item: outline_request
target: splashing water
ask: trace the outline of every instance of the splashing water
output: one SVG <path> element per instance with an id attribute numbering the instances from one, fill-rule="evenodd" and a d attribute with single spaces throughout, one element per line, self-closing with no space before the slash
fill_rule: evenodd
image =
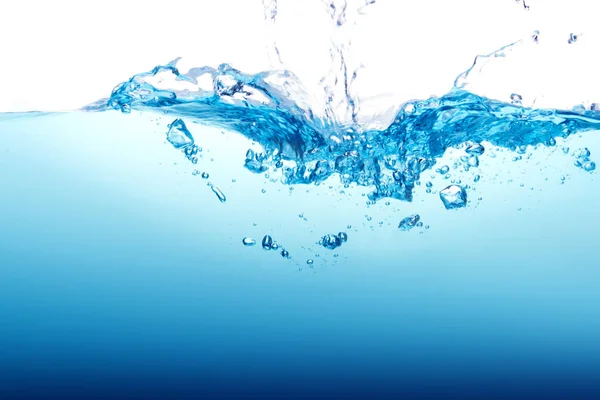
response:
<path id="1" fill-rule="evenodd" d="M 159 112 L 174 117 L 166 137 L 176 149 L 183 150 L 190 161 L 196 163 L 198 150 L 182 118 L 188 119 L 238 132 L 262 146 L 262 152 L 248 151 L 244 165 L 250 172 L 263 173 L 271 168 L 275 170 L 271 175 L 285 184 L 319 184 L 336 174 L 346 188 L 354 184 L 374 188 L 368 198 L 373 201 L 388 197 L 411 202 L 414 188 L 424 171 L 431 168 L 448 149 L 468 142 L 466 165 L 477 167 L 484 150 L 482 142 L 513 150 L 539 145 L 553 146 L 557 138 L 600 127 L 600 113 L 596 107 L 565 110 L 523 107 L 520 94 L 512 94 L 510 103 L 481 96 L 468 90 L 471 78 L 491 61 L 512 51 L 523 43 L 518 41 L 489 54 L 477 56 L 471 67 L 456 78 L 453 89 L 444 96 L 408 102 L 400 106 L 393 120 L 383 129 L 371 129 L 359 123 L 357 117 L 360 106 L 357 95 L 352 93 L 352 84 L 360 67 L 351 69 L 346 61 L 352 45 L 348 35 L 341 34 L 332 40 L 330 72 L 321 79 L 325 105 L 321 111 L 295 75 L 284 68 L 284 59 L 274 38 L 271 44 L 277 70 L 248 75 L 225 63 L 215 68 L 207 66 L 181 71 L 178 67 L 180 59 L 136 75 L 116 87 L 110 97 L 85 107 L 84 111 L 104 111 L 113 109 L 128 113 L 134 110 Z M 362 1 L 358 7 L 349 7 L 348 1 L 323 1 L 332 23 L 336 30 L 347 29 L 375 0 Z M 276 25 L 278 13 L 277 0 L 264 0 L 264 17 L 272 28 Z M 587 171 L 593 171 L 596 165 L 587 156 L 578 161 L 578 166 Z M 226 197 L 215 187 L 211 187 L 221 201 Z"/>

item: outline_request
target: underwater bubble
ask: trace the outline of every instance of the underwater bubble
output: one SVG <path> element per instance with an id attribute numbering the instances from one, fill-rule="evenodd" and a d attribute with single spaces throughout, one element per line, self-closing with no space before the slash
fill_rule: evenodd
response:
<path id="1" fill-rule="evenodd" d="M 484 154 L 485 150 L 484 146 L 478 143 L 476 143 L 468 146 L 465 150 L 467 154 L 478 156 Z"/>
<path id="2" fill-rule="evenodd" d="M 177 149 L 181 149 L 193 145 L 194 141 L 192 135 L 186 126 L 182 119 L 175 119 L 172 123 L 168 125 L 169 129 L 167 133 L 167 140 Z"/>
<path id="3" fill-rule="evenodd" d="M 193 176 L 196 176 L 200 174 L 200 171 L 198 170 L 194 170 L 192 173 Z"/>
<path id="4" fill-rule="evenodd" d="M 338 235 L 332 234 L 327 234 L 321 238 L 320 244 L 324 247 L 330 250 L 336 249 L 342 245 L 342 240 Z"/>
<path id="5" fill-rule="evenodd" d="M 423 227 L 423 222 L 419 221 L 416 225 L 416 227 Z"/>
<path id="6" fill-rule="evenodd" d="M 273 243 L 271 247 L 272 250 L 278 250 L 280 247 L 278 243 L 274 242 Z"/>
<path id="7" fill-rule="evenodd" d="M 313 259 L 308 259 L 306 262 L 307 265 L 312 266 L 314 262 L 314 261 Z"/>
<path id="8" fill-rule="evenodd" d="M 244 246 L 254 246 L 256 244 L 256 240 L 252 238 L 248 237 L 244 237 L 246 238 L 243 238 L 242 242 Z"/>
<path id="9" fill-rule="evenodd" d="M 421 217 L 417 214 L 413 214 L 401 220 L 398 226 L 399 229 L 403 231 L 408 231 L 415 227 L 419 221 Z"/>
<path id="10" fill-rule="evenodd" d="M 265 250 L 271 250 L 273 247 L 273 240 L 271 236 L 269 235 L 265 235 L 262 241 L 262 248 Z"/>
<path id="11" fill-rule="evenodd" d="M 590 150 L 587 148 L 582 148 L 584 149 L 579 149 L 576 154 L 576 157 L 579 158 L 583 159 L 588 158 L 591 154 Z"/>
<path id="12" fill-rule="evenodd" d="M 440 198 L 444 205 L 447 210 L 465 207 L 467 202 L 467 194 L 464 188 L 460 186 L 456 185 L 451 185 L 440 191 Z"/>
<path id="13" fill-rule="evenodd" d="M 584 163 L 582 167 L 585 171 L 590 172 L 595 170 L 596 169 L 596 165 L 595 162 L 591 161 L 588 161 Z"/>
<path id="14" fill-rule="evenodd" d="M 556 140 L 553 138 L 549 138 L 547 143 L 549 147 L 550 146 L 555 146 L 556 144 Z"/>
<path id="15" fill-rule="evenodd" d="M 468 162 L 469 166 L 474 167 L 478 167 L 479 165 L 479 160 L 477 156 L 475 155 L 473 155 L 469 157 Z"/>
<path id="16" fill-rule="evenodd" d="M 289 257 L 289 252 L 287 250 L 283 249 L 280 254 L 284 258 L 289 258 L 290 256 Z"/>
<path id="17" fill-rule="evenodd" d="M 448 173 L 450 169 L 450 167 L 446 165 L 443 166 L 436 170 L 438 173 L 443 175 Z"/>
<path id="18" fill-rule="evenodd" d="M 217 187 L 213 185 L 211 185 L 211 189 L 215 194 L 218 198 L 221 203 L 227 202 L 226 201 L 226 197 L 224 193 Z"/>
<path id="19" fill-rule="evenodd" d="M 348 237 L 347 233 L 343 232 L 339 232 L 338 235 L 338 236 L 341 240 L 343 242 L 347 242 L 348 238 Z"/>
<path id="20" fill-rule="evenodd" d="M 474 176 L 474 180 L 475 184 L 477 181 L 478 183 L 481 177 L 480 176 L 480 175 L 476 175 Z"/>
<path id="21" fill-rule="evenodd" d="M 201 176 L 203 179 L 207 179 L 209 178 L 209 174 L 207 172 L 203 172 L 201 175 Z"/>

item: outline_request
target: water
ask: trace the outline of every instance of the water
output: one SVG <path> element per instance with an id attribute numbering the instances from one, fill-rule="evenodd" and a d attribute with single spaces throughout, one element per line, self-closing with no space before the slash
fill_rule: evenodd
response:
<path id="1" fill-rule="evenodd" d="M 76 396 L 96 386 L 99 393 L 170 393 L 178 395 L 269 391 L 274 397 L 293 390 L 297 396 L 326 391 L 358 395 L 404 393 L 406 397 L 444 398 L 460 392 L 461 397 L 512 398 L 535 392 L 559 396 L 568 391 L 572 398 L 591 398 L 600 361 L 598 303 L 600 299 L 598 262 L 594 244 L 600 225 L 595 199 L 600 195 L 594 158 L 600 151 L 598 110 L 591 106 L 565 109 L 526 107 L 520 94 L 497 100 L 465 89 L 476 69 L 463 73 L 446 95 L 392 105 L 396 111 L 388 123 L 378 114 L 362 124 L 360 95 L 350 90 L 355 68 L 345 65 L 349 42 L 342 38 L 333 44 L 332 72 L 323 79 L 324 104 L 312 100 L 290 70 L 247 74 L 225 65 L 180 71 L 175 62 L 135 76 L 115 88 L 110 97 L 77 112 L 0 114 L 1 227 L 0 326 L 0 389 L 14 394 Z M 335 1 L 329 15 L 335 26 L 345 27 L 353 9 Z M 265 2 L 269 22 L 276 17 L 277 2 Z M 282 53 L 274 42 L 272 50 L 282 66 Z"/>

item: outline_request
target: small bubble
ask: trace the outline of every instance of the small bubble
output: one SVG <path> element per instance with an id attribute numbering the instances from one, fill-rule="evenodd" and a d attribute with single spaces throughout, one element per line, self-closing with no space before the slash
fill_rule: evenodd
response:
<path id="1" fill-rule="evenodd" d="M 263 193 L 266 193 L 266 189 L 263 189 L 262 188 L 261 193 L 265 194 Z"/>
<path id="2" fill-rule="evenodd" d="M 207 179 L 209 178 L 209 174 L 207 172 L 203 172 L 201 175 L 201 176 L 203 179 Z"/>
<path id="3" fill-rule="evenodd" d="M 469 145 L 466 149 L 465 152 L 470 155 L 478 156 L 482 155 L 485 151 L 485 149 L 481 144 L 477 143 Z"/>
<path id="4" fill-rule="evenodd" d="M 284 258 L 290 258 L 289 253 L 287 250 L 283 249 L 280 254 Z"/>
<path id="5" fill-rule="evenodd" d="M 306 262 L 306 264 L 312 267 L 313 263 L 314 265 L 314 260 L 312 259 L 308 259 Z"/>
<path id="6" fill-rule="evenodd" d="M 269 235 L 265 235 L 262 241 L 262 246 L 264 250 L 271 250 L 273 247 L 273 240 L 271 236 Z"/>
<path id="7" fill-rule="evenodd" d="M 475 184 L 477 181 L 478 183 L 481 177 L 479 176 L 481 175 L 475 175 L 474 180 Z"/>
<path id="8" fill-rule="evenodd" d="M 244 237 L 246 238 L 243 238 L 242 243 L 246 246 L 254 246 L 256 244 L 256 240 L 252 238 L 248 237 Z"/>
<path id="9" fill-rule="evenodd" d="M 596 165 L 595 162 L 591 161 L 590 161 L 583 163 L 583 169 L 588 172 L 594 171 L 596 169 Z"/>
<path id="10" fill-rule="evenodd" d="M 449 166 L 445 165 L 436 170 L 438 173 L 443 175 L 448 173 L 450 169 Z"/>
<path id="11" fill-rule="evenodd" d="M 218 187 L 211 185 L 211 188 L 213 192 L 218 198 L 221 203 L 227 202 L 226 201 L 226 197 L 225 195 Z"/>
<path id="12" fill-rule="evenodd" d="M 348 237 L 347 233 L 343 232 L 339 232 L 341 233 L 338 233 L 338 237 L 340 238 L 342 242 L 347 242 L 348 238 Z"/>

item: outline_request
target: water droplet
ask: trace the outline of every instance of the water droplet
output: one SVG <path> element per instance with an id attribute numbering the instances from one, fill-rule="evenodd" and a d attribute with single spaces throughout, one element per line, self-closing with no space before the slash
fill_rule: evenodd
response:
<path id="1" fill-rule="evenodd" d="M 403 231 L 408 231 L 415 227 L 419 221 L 421 217 L 417 214 L 413 214 L 401 220 L 398 226 L 399 229 Z"/>
<path id="2" fill-rule="evenodd" d="M 281 254 L 281 256 L 285 258 L 289 258 L 290 256 L 289 257 L 289 252 L 287 250 L 283 249 L 280 254 Z"/>
<path id="3" fill-rule="evenodd" d="M 522 103 L 522 96 L 518 94 L 514 93 L 510 95 L 511 103 L 517 105 L 521 105 Z"/>
<path id="4" fill-rule="evenodd" d="M 426 186 L 427 188 L 431 188 L 433 186 L 432 182 L 428 181 L 427 183 L 426 181 Z"/>
<path id="5" fill-rule="evenodd" d="M 207 172 L 203 172 L 201 176 L 203 179 L 207 179 L 209 178 L 209 174 Z"/>
<path id="6" fill-rule="evenodd" d="M 465 207 L 467 202 L 467 194 L 464 188 L 460 186 L 456 185 L 451 185 L 440 191 L 440 197 L 444 205 L 447 210 Z"/>
<path id="7" fill-rule="evenodd" d="M 244 237 L 246 238 L 243 238 L 242 243 L 246 246 L 254 246 L 256 244 L 256 240 L 252 238 L 248 237 Z"/>
<path id="8" fill-rule="evenodd" d="M 570 33 L 568 41 L 569 44 L 575 43 L 578 39 L 578 35 L 573 33 Z"/>
<path id="9" fill-rule="evenodd" d="M 475 175 L 474 180 L 475 184 L 477 181 L 478 183 L 481 177 L 479 176 L 481 175 Z"/>
<path id="10" fill-rule="evenodd" d="M 479 156 L 485 153 L 485 149 L 481 144 L 477 143 L 468 146 L 465 150 L 467 154 L 472 155 Z"/>
<path id="11" fill-rule="evenodd" d="M 266 189 L 263 189 L 262 188 L 261 193 L 265 194 L 263 193 L 266 193 Z"/>
<path id="12" fill-rule="evenodd" d="M 226 202 L 226 197 L 222 191 L 217 187 L 211 184 L 209 184 L 210 187 L 214 194 L 218 197 L 219 201 L 223 203 Z"/>
<path id="13" fill-rule="evenodd" d="M 172 123 L 168 125 L 169 129 L 167 133 L 167 140 L 177 149 L 181 149 L 193 145 L 194 141 L 192 135 L 186 126 L 182 119 L 175 119 Z"/>
<path id="14" fill-rule="evenodd" d="M 273 240 L 271 236 L 269 235 L 265 235 L 262 241 L 262 248 L 265 250 L 271 250 L 273 247 Z"/>
<path id="15" fill-rule="evenodd" d="M 305 262 L 310 266 L 312 266 L 314 263 L 313 259 L 309 259 Z"/>
<path id="16" fill-rule="evenodd" d="M 348 238 L 348 235 L 344 232 L 340 232 L 339 234 L 338 232 L 338 237 L 340 238 L 342 242 L 347 242 Z"/>

